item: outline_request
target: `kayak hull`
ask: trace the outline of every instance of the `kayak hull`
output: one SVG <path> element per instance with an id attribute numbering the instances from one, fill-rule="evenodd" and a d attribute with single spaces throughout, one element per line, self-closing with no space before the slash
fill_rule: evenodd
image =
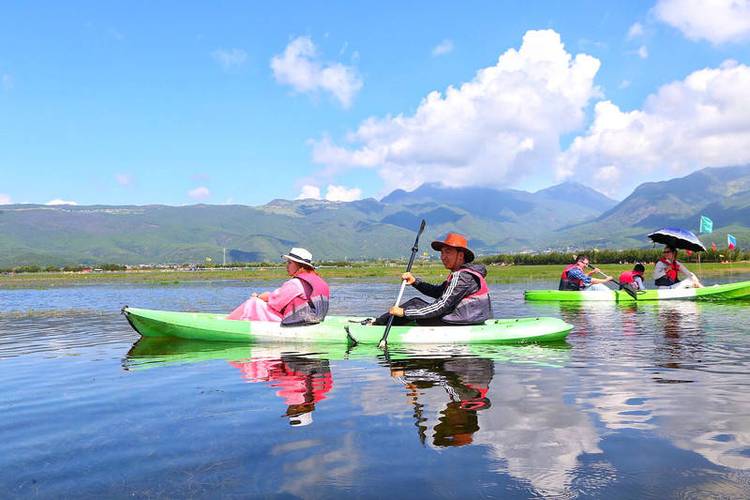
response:
<path id="1" fill-rule="evenodd" d="M 703 288 L 669 289 L 662 289 L 648 290 L 637 294 L 637 301 L 686 300 L 711 300 L 720 301 L 727 300 L 750 299 L 750 281 L 708 286 Z M 611 302 L 634 302 L 636 299 L 624 291 L 620 290 L 596 291 L 570 291 L 548 290 L 529 290 L 524 292 L 525 299 L 529 301 L 547 301 L 580 302 L 598 301 Z"/>
<path id="2" fill-rule="evenodd" d="M 369 345 L 377 345 L 384 331 L 382 326 L 366 326 L 359 323 L 362 318 L 352 318 L 337 316 L 329 316 L 321 324 L 296 327 L 282 327 L 280 323 L 238 320 L 228 320 L 225 315 L 208 313 L 163 311 L 124 307 L 123 312 L 133 328 L 144 337 L 172 337 L 185 339 L 233 342 L 284 342 L 322 344 L 341 343 L 355 343 Z M 481 325 L 439 327 L 393 326 L 389 334 L 388 342 L 395 344 L 503 344 L 542 343 L 564 340 L 573 326 L 557 318 L 541 318 L 493 319 Z"/>

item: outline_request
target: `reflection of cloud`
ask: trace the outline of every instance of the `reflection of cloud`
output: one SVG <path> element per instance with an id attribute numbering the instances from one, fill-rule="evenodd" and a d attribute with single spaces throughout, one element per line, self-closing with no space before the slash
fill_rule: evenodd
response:
<path id="1" fill-rule="evenodd" d="M 474 443 L 487 446 L 493 459 L 504 462 L 507 473 L 517 478 L 528 480 L 536 491 L 543 495 L 560 495 L 565 493 L 574 477 L 580 455 L 601 452 L 598 446 L 599 437 L 590 419 L 574 406 L 566 405 L 559 396 L 565 392 L 564 386 L 565 381 L 550 377 L 547 371 L 523 372 L 514 371 L 495 375 L 488 396 L 492 403 L 492 408 L 479 413 L 479 430 L 476 434 Z"/>
<path id="2" fill-rule="evenodd" d="M 640 323 L 635 326 L 653 336 L 655 345 L 645 353 L 633 353 L 645 357 L 643 364 L 657 369 L 636 369 L 632 366 L 604 364 L 589 367 L 587 375 L 583 380 L 576 403 L 583 408 L 590 409 L 608 429 L 641 429 L 668 439 L 675 446 L 698 454 L 717 465 L 750 471 L 750 418 L 747 413 L 750 406 L 750 393 L 744 389 L 746 378 L 741 367 L 734 374 L 723 368 L 716 374 L 712 368 L 712 345 L 706 341 L 706 323 L 701 317 L 702 304 L 690 301 L 675 301 L 639 306 L 649 313 L 646 318 L 654 323 Z M 726 363 L 728 354 L 722 349 L 718 363 Z"/>
<path id="3" fill-rule="evenodd" d="M 359 470 L 361 466 L 360 450 L 354 432 L 350 431 L 344 434 L 334 434 L 324 442 L 312 442 L 308 440 L 301 441 L 297 447 L 294 443 L 288 443 L 275 447 L 271 451 L 271 455 L 285 454 L 296 449 L 308 449 L 319 448 L 317 453 L 306 453 L 302 460 L 294 461 L 291 457 L 284 463 L 283 472 L 285 476 L 281 490 L 301 498 L 317 498 L 321 496 L 316 492 L 315 487 L 322 485 L 334 483 L 340 488 L 351 488 L 359 478 Z"/>

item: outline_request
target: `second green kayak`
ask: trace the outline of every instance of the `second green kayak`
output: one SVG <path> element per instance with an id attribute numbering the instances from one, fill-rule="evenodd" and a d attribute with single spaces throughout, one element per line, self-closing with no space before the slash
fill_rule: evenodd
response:
<path id="1" fill-rule="evenodd" d="M 750 299 L 750 281 L 708 286 L 703 288 L 669 289 L 656 289 L 637 293 L 637 301 L 680 300 L 723 300 Z M 529 301 L 562 301 L 579 302 L 598 301 L 621 302 L 634 302 L 634 298 L 624 291 L 619 290 L 597 291 L 570 291 L 548 290 L 529 290 L 524 293 L 525 299 Z"/>
<path id="2" fill-rule="evenodd" d="M 124 307 L 123 312 L 133 328 L 144 337 L 171 337 L 201 340 L 252 342 L 282 342 L 341 343 L 352 342 L 377 345 L 383 333 L 384 326 L 360 325 L 361 318 L 329 316 L 321 324 L 296 327 L 282 327 L 279 323 L 241 320 L 228 320 L 223 314 L 163 311 Z M 557 318 L 540 317 L 513 319 L 493 319 L 481 325 L 424 327 L 416 326 L 394 326 L 389 333 L 389 343 L 396 344 L 515 344 L 563 341 L 573 326 Z"/>

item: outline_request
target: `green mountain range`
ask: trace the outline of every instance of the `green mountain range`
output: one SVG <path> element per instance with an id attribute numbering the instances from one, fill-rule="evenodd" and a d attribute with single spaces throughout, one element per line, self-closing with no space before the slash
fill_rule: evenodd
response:
<path id="1" fill-rule="evenodd" d="M 349 260 L 404 256 L 409 250 L 420 219 L 425 218 L 429 224 L 422 241 L 436 239 L 453 230 L 469 235 L 472 248 L 479 254 L 589 247 L 642 247 L 650 244 L 644 235 L 659 227 L 674 225 L 696 230 L 700 214 L 713 218 L 717 243 L 731 231 L 741 243 L 750 237 L 750 166 L 705 169 L 685 177 L 640 186 L 620 204 L 585 186 L 568 182 L 536 192 L 482 188 L 448 188 L 428 183 L 409 193 L 398 189 L 381 200 L 368 199 L 351 202 L 334 202 L 319 200 L 278 200 L 256 207 L 238 205 L 146 206 L 74 206 L 0 205 L 0 266 L 114 263 L 132 264 L 204 262 L 209 257 L 213 262 L 232 261 L 275 260 L 292 246 L 304 246 L 312 251 L 316 259 Z"/>

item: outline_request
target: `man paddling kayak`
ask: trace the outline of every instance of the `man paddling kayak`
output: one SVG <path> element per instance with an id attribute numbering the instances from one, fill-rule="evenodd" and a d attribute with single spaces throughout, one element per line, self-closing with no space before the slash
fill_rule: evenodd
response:
<path id="1" fill-rule="evenodd" d="M 559 290 L 578 291 L 603 291 L 610 290 L 603 284 L 612 280 L 612 276 L 603 279 L 590 277 L 591 274 L 601 272 L 596 266 L 588 272 L 584 271 L 589 264 L 590 261 L 587 255 L 579 255 L 574 264 L 569 265 L 563 270 L 559 284 Z"/>
<path id="2" fill-rule="evenodd" d="M 689 271 L 685 265 L 677 261 L 677 250 L 670 246 L 665 245 L 662 256 L 656 264 L 654 271 L 655 285 L 660 289 L 702 288 L 703 286 L 696 275 Z M 680 273 L 688 277 L 680 281 L 678 278 Z"/>
<path id="3" fill-rule="evenodd" d="M 286 326 L 295 326 L 319 323 L 323 321 L 328 311 L 330 294 L 328 285 L 317 273 L 312 262 L 312 254 L 304 248 L 292 248 L 289 252 L 281 257 L 286 261 L 286 271 L 291 278 L 280 287 L 272 292 L 253 293 L 250 298 L 231 312 L 227 319 L 280 322 Z"/>
<path id="4" fill-rule="evenodd" d="M 441 260 L 445 268 L 451 271 L 447 279 L 439 285 L 429 284 L 413 276 L 409 271 L 400 277 L 423 294 L 436 299 L 431 303 L 417 297 L 408 300 L 398 306 L 392 306 L 389 312 L 375 319 L 375 324 L 382 325 L 387 323 L 390 315 L 394 316 L 393 325 L 404 325 L 413 321 L 422 326 L 449 325 L 464 325 L 481 324 L 493 317 L 488 287 L 485 280 L 486 272 L 485 266 L 471 263 L 474 259 L 474 254 L 468 247 L 467 239 L 462 235 L 449 232 L 444 241 L 433 241 L 431 245 L 433 249 L 440 252 Z"/>

